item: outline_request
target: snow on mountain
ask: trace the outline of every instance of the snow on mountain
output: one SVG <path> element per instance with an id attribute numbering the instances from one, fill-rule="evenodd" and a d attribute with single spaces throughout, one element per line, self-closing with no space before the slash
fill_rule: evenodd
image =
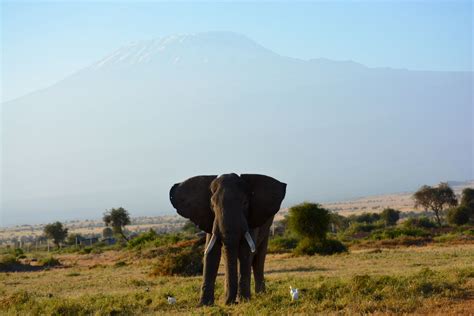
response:
<path id="1" fill-rule="evenodd" d="M 135 42 L 120 48 L 111 54 L 105 57 L 93 65 L 94 68 L 110 67 L 119 64 L 133 65 L 142 64 L 149 64 L 153 62 L 166 62 L 170 63 L 191 62 L 196 62 L 207 63 L 217 59 L 228 58 L 260 58 L 275 54 L 268 50 L 260 46 L 246 37 L 235 33 L 227 32 L 210 32 L 208 33 L 174 35 L 152 40 Z"/>

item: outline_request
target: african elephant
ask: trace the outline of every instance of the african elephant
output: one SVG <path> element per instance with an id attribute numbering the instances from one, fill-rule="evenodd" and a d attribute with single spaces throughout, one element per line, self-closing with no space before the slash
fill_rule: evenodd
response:
<path id="1" fill-rule="evenodd" d="M 264 276 L 264 263 L 266 255 L 270 227 L 274 216 L 278 212 L 286 191 L 286 184 L 264 175 L 250 174 L 237 175 L 233 173 L 219 176 L 198 176 L 190 178 L 183 182 L 175 184 L 170 191 L 170 199 L 173 206 L 180 215 L 191 220 L 207 233 L 204 255 L 204 266 L 200 305 L 212 305 L 214 301 L 214 287 L 221 256 L 222 247 L 225 259 L 225 304 L 234 304 L 238 295 L 239 300 L 249 300 L 251 295 L 250 287 L 251 269 L 253 268 L 256 293 L 265 291 Z"/>

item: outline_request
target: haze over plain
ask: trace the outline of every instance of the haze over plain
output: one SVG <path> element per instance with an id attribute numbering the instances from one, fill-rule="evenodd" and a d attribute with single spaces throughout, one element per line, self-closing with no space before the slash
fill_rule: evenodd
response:
<path id="1" fill-rule="evenodd" d="M 289 184 L 284 206 L 306 200 L 323 202 L 367 195 L 412 190 L 425 183 L 434 184 L 442 180 L 465 180 L 473 178 L 473 148 L 472 71 L 429 71 L 371 67 L 356 62 L 325 59 L 300 59 L 279 54 L 239 32 L 198 32 L 167 36 L 152 40 L 139 41 L 119 48 L 62 80 L 39 91 L 3 103 L 2 134 L 2 201 L 0 226 L 77 218 L 97 217 L 107 208 L 123 205 L 134 215 L 158 215 L 172 211 L 167 197 L 169 186 L 192 175 L 253 172 L 268 174 Z"/>

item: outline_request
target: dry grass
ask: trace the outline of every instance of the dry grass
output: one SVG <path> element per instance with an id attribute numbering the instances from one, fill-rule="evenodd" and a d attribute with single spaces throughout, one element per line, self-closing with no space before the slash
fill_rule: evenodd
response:
<path id="1" fill-rule="evenodd" d="M 435 246 L 409 248 L 358 250 L 345 254 L 331 256 L 293 257 L 286 255 L 269 255 L 266 266 L 268 293 L 261 295 L 250 302 L 228 307 L 221 303 L 223 287 L 222 266 L 217 286 L 218 305 L 210 308 L 197 308 L 201 277 L 154 277 L 150 274 L 155 263 L 154 259 L 137 258 L 133 253 L 111 251 L 100 254 L 78 255 L 69 254 L 57 256 L 64 266 L 36 272 L 0 273 L 0 314 L 97 314 L 130 313 L 134 314 L 151 313 L 197 313 L 277 314 L 322 312 L 329 313 L 340 311 L 347 313 L 393 313 L 406 312 L 429 313 L 440 312 L 465 313 L 473 310 L 474 263 L 474 244 L 447 247 Z M 301 300 L 291 303 L 288 291 L 289 284 L 302 289 Z M 179 303 L 170 307 L 166 301 L 166 295 L 174 295 Z"/>

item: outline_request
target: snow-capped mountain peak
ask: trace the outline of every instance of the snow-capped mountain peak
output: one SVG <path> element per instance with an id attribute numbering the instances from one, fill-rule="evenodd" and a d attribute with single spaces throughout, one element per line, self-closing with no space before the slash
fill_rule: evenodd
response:
<path id="1" fill-rule="evenodd" d="M 251 58 L 267 57 L 275 54 L 242 35 L 230 32 L 206 32 L 208 33 L 185 34 L 173 35 L 157 39 L 134 42 L 122 47 L 95 63 L 92 67 L 97 69 L 111 67 L 119 65 L 131 65 L 155 63 L 169 63 L 173 64 L 193 62 L 191 63 L 205 63 L 225 58 L 242 58 L 246 59 Z"/>

